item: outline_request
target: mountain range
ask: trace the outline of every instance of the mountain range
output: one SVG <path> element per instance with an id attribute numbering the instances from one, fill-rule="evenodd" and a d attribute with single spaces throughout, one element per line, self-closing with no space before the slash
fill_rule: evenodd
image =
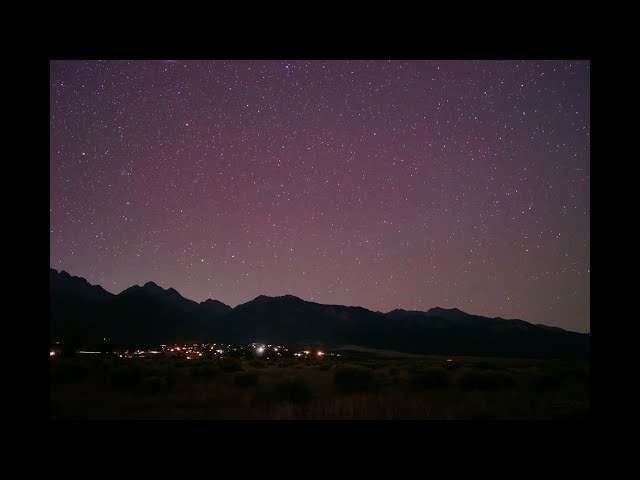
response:
<path id="1" fill-rule="evenodd" d="M 433 308 L 425 312 L 396 309 L 385 314 L 358 307 L 320 304 L 306 301 L 291 295 L 272 297 L 261 295 L 250 301 L 232 308 L 217 300 L 210 299 L 200 303 L 184 298 L 174 288 L 164 289 L 152 282 L 131 287 L 116 295 L 80 277 L 71 276 L 67 272 L 50 269 L 50 325 L 52 338 L 71 343 L 84 344 L 108 337 L 118 346 L 149 346 L 172 342 L 211 341 L 240 343 L 259 342 L 285 343 L 295 347 L 316 344 L 330 348 L 348 344 L 413 353 L 459 355 L 526 357 L 585 357 L 589 355 L 590 335 L 567 331 L 560 328 L 533 324 L 523 321 L 472 315 L 457 309 Z"/>

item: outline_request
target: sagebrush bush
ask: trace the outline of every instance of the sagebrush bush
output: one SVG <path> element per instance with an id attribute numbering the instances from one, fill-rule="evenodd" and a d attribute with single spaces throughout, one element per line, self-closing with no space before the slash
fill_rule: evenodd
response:
<path id="1" fill-rule="evenodd" d="M 587 368 L 583 367 L 572 367 L 567 369 L 564 373 L 564 377 L 568 379 L 577 380 L 583 380 L 588 376 L 588 372 Z"/>
<path id="2" fill-rule="evenodd" d="M 176 357 L 174 363 L 176 367 L 182 368 L 193 367 L 193 362 L 190 360 L 183 359 Z"/>
<path id="3" fill-rule="evenodd" d="M 478 361 L 473 364 L 473 367 L 477 369 L 483 370 L 496 369 L 495 365 L 487 361 Z"/>
<path id="4" fill-rule="evenodd" d="M 254 407 L 261 407 L 270 406 L 274 404 L 278 400 L 276 392 L 273 390 L 268 388 L 262 384 L 258 384 L 256 387 L 255 392 L 251 400 L 251 405 Z"/>
<path id="5" fill-rule="evenodd" d="M 170 386 L 169 381 L 165 377 L 155 376 L 151 376 L 143 379 L 142 384 L 143 391 L 147 393 L 155 394 L 160 393 L 164 393 L 168 391 Z"/>
<path id="6" fill-rule="evenodd" d="M 426 389 L 446 387 L 450 385 L 450 374 L 444 369 L 431 367 L 419 372 L 413 373 L 410 378 L 410 384 L 417 389 Z"/>
<path id="7" fill-rule="evenodd" d="M 237 373 L 234 377 L 234 385 L 241 387 L 248 387 L 257 385 L 259 380 L 259 376 L 257 372 L 246 372 L 242 373 Z"/>
<path id="8" fill-rule="evenodd" d="M 510 374 L 504 372 L 494 371 L 478 371 L 470 370 L 461 374 L 458 381 L 460 386 L 466 389 L 471 389 L 486 390 L 499 389 L 513 387 L 516 383 L 515 378 Z"/>
<path id="9" fill-rule="evenodd" d="M 109 359 L 105 358 L 94 358 L 89 362 L 89 367 L 92 371 L 102 375 L 110 371 L 111 367 L 111 363 Z"/>
<path id="10" fill-rule="evenodd" d="M 138 386 L 144 377 L 143 369 L 136 365 L 121 365 L 116 367 L 111 371 L 110 380 L 111 385 L 118 388 L 132 388 Z"/>
<path id="11" fill-rule="evenodd" d="M 423 370 L 424 369 L 424 365 L 420 363 L 414 363 L 410 365 L 407 370 L 412 373 L 419 372 Z"/>
<path id="12" fill-rule="evenodd" d="M 217 376 L 221 374 L 221 370 L 219 366 L 211 364 L 204 364 L 200 366 L 195 367 L 190 370 L 191 375 L 197 377 L 213 377 Z"/>
<path id="13" fill-rule="evenodd" d="M 369 369 L 361 367 L 349 366 L 343 366 L 337 368 L 334 372 L 334 385 L 337 391 L 347 393 L 366 391 L 372 390 L 374 386 L 372 371 Z"/>
<path id="14" fill-rule="evenodd" d="M 74 359 L 62 359 L 59 361 L 53 362 L 51 369 L 51 381 L 58 383 L 63 383 L 80 381 L 84 381 L 97 375 L 96 371 L 92 369 L 90 365 Z"/>
<path id="15" fill-rule="evenodd" d="M 547 373 L 534 373 L 529 376 L 528 386 L 533 390 L 538 392 L 543 391 L 549 391 L 554 390 L 560 387 L 563 382 L 561 376 Z"/>
<path id="16" fill-rule="evenodd" d="M 241 362 L 237 359 L 233 358 L 223 358 L 219 360 L 218 365 L 221 370 L 226 373 L 238 372 L 243 370 Z"/>
<path id="17" fill-rule="evenodd" d="M 314 395 L 313 390 L 310 385 L 305 379 L 298 377 L 290 379 L 292 378 L 285 379 L 277 383 L 275 388 L 275 392 L 278 398 L 281 400 L 299 404 L 303 403 L 307 403 L 312 400 Z"/>

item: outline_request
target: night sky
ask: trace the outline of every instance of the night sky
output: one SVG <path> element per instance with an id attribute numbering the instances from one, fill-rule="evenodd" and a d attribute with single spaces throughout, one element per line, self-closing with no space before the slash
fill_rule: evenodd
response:
<path id="1" fill-rule="evenodd" d="M 259 296 L 291 294 L 318 303 L 357 305 L 384 312 L 397 308 L 423 310 L 438 306 L 491 317 L 516 318 L 587 333 L 590 329 L 590 68 L 587 61 L 165 61 L 51 61 L 50 79 L 50 265 L 117 293 L 132 285 L 153 281 L 198 302 L 211 297 L 233 306 Z"/>

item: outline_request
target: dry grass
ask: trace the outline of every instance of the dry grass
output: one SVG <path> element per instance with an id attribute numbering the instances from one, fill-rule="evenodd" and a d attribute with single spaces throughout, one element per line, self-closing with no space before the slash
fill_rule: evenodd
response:
<path id="1" fill-rule="evenodd" d="M 457 419 L 532 419 L 585 418 L 589 413 L 588 366 L 574 362 L 488 359 L 489 368 L 477 359 L 455 359 L 455 367 L 442 358 L 411 358 L 352 362 L 341 361 L 317 363 L 293 362 L 286 364 L 205 361 L 189 363 L 156 359 L 152 361 L 120 360 L 57 359 L 52 362 L 51 389 L 51 418 L 126 419 L 374 419 L 385 420 L 422 419 L 428 420 Z M 483 382 L 488 383 L 488 389 L 482 389 Z"/>

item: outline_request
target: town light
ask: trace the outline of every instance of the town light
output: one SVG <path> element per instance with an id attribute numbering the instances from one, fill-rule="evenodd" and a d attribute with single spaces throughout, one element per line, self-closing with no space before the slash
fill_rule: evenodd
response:
<path id="1" fill-rule="evenodd" d="M 262 354 L 264 351 L 264 347 L 259 347 L 258 349 L 257 347 L 257 352 L 258 354 Z"/>
<path id="2" fill-rule="evenodd" d="M 50 355 L 51 357 L 55 356 L 56 352 L 54 351 L 50 351 Z"/>

